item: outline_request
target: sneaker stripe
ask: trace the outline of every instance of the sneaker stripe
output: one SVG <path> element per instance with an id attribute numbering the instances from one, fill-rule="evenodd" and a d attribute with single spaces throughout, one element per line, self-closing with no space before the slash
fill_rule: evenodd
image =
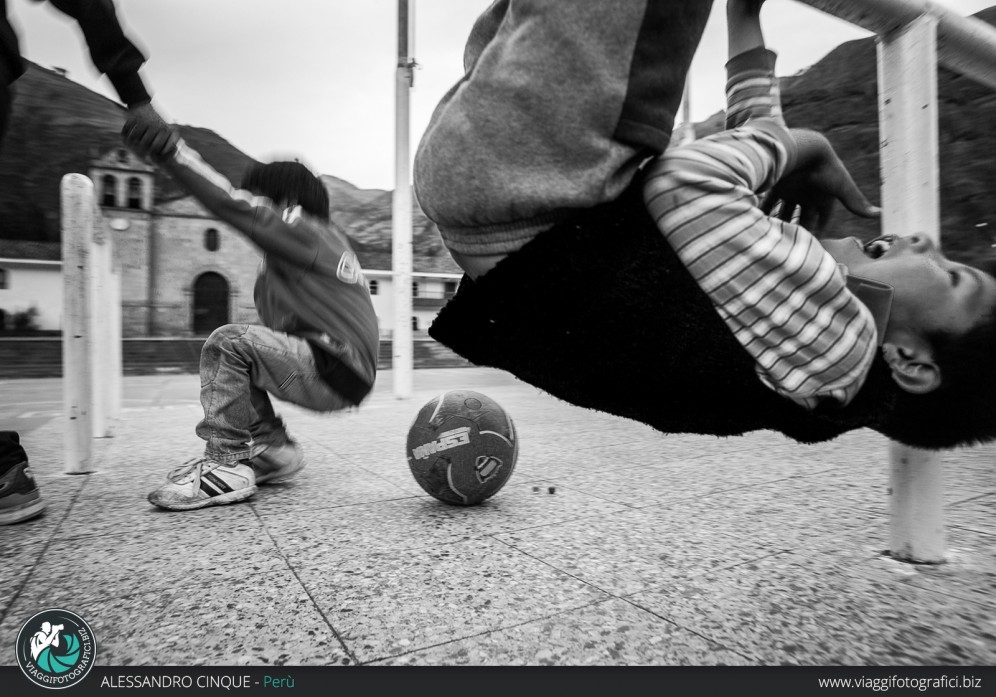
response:
<path id="1" fill-rule="evenodd" d="M 233 488 L 227 483 L 213 472 L 208 472 L 210 473 L 203 474 L 201 479 L 202 489 L 204 488 L 204 483 L 207 479 L 214 487 L 218 489 L 217 494 L 232 492 Z"/>
<path id="2" fill-rule="evenodd" d="M 208 483 L 206 479 L 202 478 L 200 482 L 200 490 L 209 497 L 214 497 L 219 495 L 223 492 L 217 490 L 215 487 Z"/>

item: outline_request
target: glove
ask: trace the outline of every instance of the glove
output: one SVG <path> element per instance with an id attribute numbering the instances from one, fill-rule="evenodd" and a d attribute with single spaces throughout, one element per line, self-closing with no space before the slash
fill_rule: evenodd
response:
<path id="1" fill-rule="evenodd" d="M 128 108 L 128 114 L 122 132 L 125 143 L 138 154 L 151 159 L 156 162 L 163 162 L 173 155 L 179 142 L 179 136 L 175 127 L 166 123 L 149 102 Z"/>

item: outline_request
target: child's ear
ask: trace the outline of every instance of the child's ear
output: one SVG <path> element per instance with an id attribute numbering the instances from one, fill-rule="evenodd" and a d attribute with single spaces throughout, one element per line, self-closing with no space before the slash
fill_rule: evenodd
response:
<path id="1" fill-rule="evenodd" d="M 891 368 L 893 379 L 903 390 L 915 394 L 926 394 L 938 388 L 941 383 L 941 370 L 933 359 L 930 347 L 923 341 L 900 340 L 896 342 L 883 344 L 883 356 Z"/>

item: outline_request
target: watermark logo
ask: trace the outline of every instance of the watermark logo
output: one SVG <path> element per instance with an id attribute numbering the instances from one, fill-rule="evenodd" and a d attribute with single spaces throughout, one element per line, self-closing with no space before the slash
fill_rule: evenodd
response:
<path id="1" fill-rule="evenodd" d="M 84 679 L 93 666 L 95 658 L 95 640 L 91 629 L 83 619 L 70 611 L 59 609 L 49 609 L 38 613 L 23 624 L 16 639 L 16 659 L 24 674 L 34 683 L 45 688 L 60 689 L 72 686 Z"/>

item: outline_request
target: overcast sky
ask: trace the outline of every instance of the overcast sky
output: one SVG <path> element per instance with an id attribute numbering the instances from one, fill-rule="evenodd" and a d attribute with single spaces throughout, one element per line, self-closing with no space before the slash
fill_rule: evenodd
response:
<path id="1" fill-rule="evenodd" d="M 154 94 L 154 104 L 170 121 L 210 128 L 255 159 L 296 155 L 321 173 L 334 175 L 363 188 L 394 188 L 394 124 L 397 39 L 397 0 L 117 0 L 118 13 L 128 33 L 149 57 L 142 74 Z M 420 65 L 411 96 L 411 136 L 413 149 L 438 99 L 460 77 L 464 43 L 474 20 L 491 0 L 413 0 L 415 23 L 415 57 Z M 109 83 L 93 70 L 75 23 L 48 6 L 24 0 L 8 0 L 8 13 L 20 35 L 24 56 L 45 67 L 65 67 L 70 78 L 116 100 Z M 815 63 L 835 46 L 868 33 L 791 0 L 767 0 L 762 18 L 768 45 L 779 53 L 779 74 L 790 75 Z M 723 107 L 726 51 L 725 0 L 715 0 L 713 14 L 691 70 L 691 118 L 701 121 Z M 992 0 L 934 0 L 965 16 L 996 3 Z"/>

